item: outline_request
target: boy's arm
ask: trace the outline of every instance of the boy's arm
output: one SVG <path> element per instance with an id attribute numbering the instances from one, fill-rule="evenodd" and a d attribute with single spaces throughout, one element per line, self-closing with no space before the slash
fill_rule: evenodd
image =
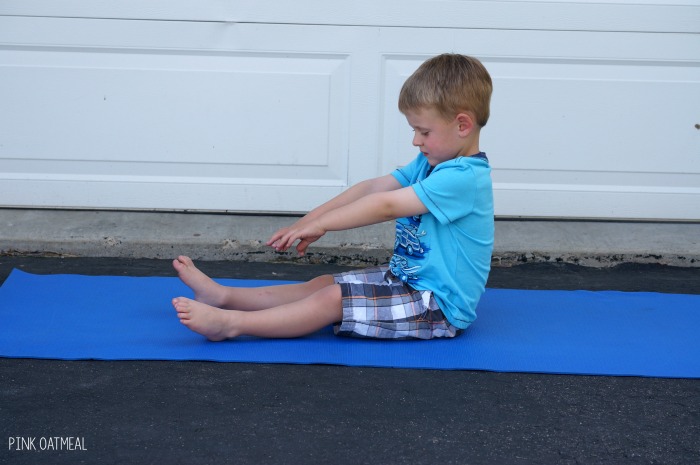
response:
<path id="1" fill-rule="evenodd" d="M 402 187 L 400 183 L 391 175 L 387 175 L 376 178 L 366 180 L 354 185 L 329 201 L 316 208 L 303 217 L 300 221 L 310 220 L 319 217 L 325 213 L 353 202 L 367 195 L 380 192 L 385 192 L 395 190 Z"/>
<path id="2" fill-rule="evenodd" d="M 391 175 L 387 175 L 363 181 L 354 185 L 329 201 L 316 208 L 297 221 L 291 226 L 280 229 L 273 234 L 266 244 L 271 246 L 288 231 L 293 228 L 297 228 L 319 217 L 328 212 L 353 202 L 367 195 L 379 192 L 384 192 L 398 189 L 402 187 L 400 183 Z"/>
<path id="3" fill-rule="evenodd" d="M 428 211 L 411 186 L 391 191 L 372 193 L 359 198 L 352 202 L 325 212 L 305 222 L 300 222 L 287 229 L 278 236 L 273 236 L 269 244 L 279 251 L 285 251 L 298 240 L 300 241 L 296 248 L 300 255 L 304 254 L 307 246 L 321 237 L 328 231 L 344 230 L 379 223 L 396 218 L 420 215 Z"/>

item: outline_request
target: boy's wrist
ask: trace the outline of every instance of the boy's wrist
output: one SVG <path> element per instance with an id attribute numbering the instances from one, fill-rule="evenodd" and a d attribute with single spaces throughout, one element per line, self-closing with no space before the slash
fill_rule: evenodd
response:
<path id="1" fill-rule="evenodd" d="M 323 221 L 325 215 L 321 215 L 320 217 L 314 219 L 313 222 L 314 227 L 319 231 L 322 235 L 329 231 L 330 229 L 327 224 Z"/>

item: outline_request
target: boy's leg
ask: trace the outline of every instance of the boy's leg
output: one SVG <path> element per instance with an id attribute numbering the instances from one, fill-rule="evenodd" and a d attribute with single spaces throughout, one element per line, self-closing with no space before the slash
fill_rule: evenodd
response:
<path id="1" fill-rule="evenodd" d="M 253 312 L 220 309 L 189 299 L 181 297 L 173 299 L 173 304 L 182 323 L 192 330 L 214 341 L 218 341 L 243 335 L 273 338 L 281 338 L 298 337 L 312 333 L 330 324 L 340 321 L 342 317 L 341 291 L 339 285 L 329 285 L 298 301 Z"/>
<path id="2" fill-rule="evenodd" d="M 190 258 L 182 255 L 172 262 L 181 280 L 195 292 L 195 300 L 222 309 L 232 309 L 248 311 L 265 309 L 300 300 L 327 286 L 334 283 L 333 277 L 329 275 L 320 276 L 304 283 L 287 285 L 278 285 L 254 288 L 235 288 L 223 286 L 214 281 L 196 267 Z"/>

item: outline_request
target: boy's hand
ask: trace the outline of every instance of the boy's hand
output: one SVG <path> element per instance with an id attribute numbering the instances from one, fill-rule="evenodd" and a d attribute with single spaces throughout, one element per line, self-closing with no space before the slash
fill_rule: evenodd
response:
<path id="1" fill-rule="evenodd" d="M 301 256 L 305 254 L 306 250 L 310 244 L 316 241 L 324 235 L 326 231 L 318 221 L 308 221 L 304 222 L 300 221 L 289 227 L 281 229 L 274 234 L 267 243 L 268 246 L 272 246 L 277 252 L 283 252 L 287 250 L 298 240 L 300 240 L 296 247 L 297 252 Z"/>

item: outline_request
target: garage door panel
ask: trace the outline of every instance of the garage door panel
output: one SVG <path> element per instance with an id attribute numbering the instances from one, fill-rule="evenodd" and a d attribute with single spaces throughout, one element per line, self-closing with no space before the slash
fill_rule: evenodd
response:
<path id="1" fill-rule="evenodd" d="M 329 143 L 339 140 L 341 126 L 334 119 L 342 120 L 347 111 L 346 86 L 344 82 L 343 57 L 337 58 L 209 56 L 205 57 L 188 54 L 160 56 L 152 50 L 145 62 L 143 51 L 124 53 L 55 51 L 39 53 L 27 52 L 18 60 L 6 60 L 1 70 L 5 84 L 0 90 L 5 112 L 12 113 L 11 127 L 5 127 L 2 156 L 18 152 L 37 158 L 58 159 L 170 162 L 195 160 L 202 163 L 251 163 L 269 165 L 317 166 L 340 161 L 329 156 Z M 52 56 L 53 67 L 40 66 L 47 54 Z M 42 128 L 42 137 L 34 137 L 35 128 Z M 102 62 L 98 67 L 92 60 L 96 54 Z"/>
<path id="2" fill-rule="evenodd" d="M 49 179 L 54 183 L 91 180 L 115 183 L 139 176 L 142 183 L 153 183 L 153 190 L 173 180 L 231 185 L 311 185 L 343 186 L 347 184 L 347 137 L 349 90 L 347 55 L 288 53 L 144 49 L 123 49 L 86 47 L 8 47 L 0 52 L 0 100 L 3 104 L 0 132 L 0 177 L 7 179 L 1 203 L 12 205 L 84 206 L 84 195 L 58 197 L 45 191 L 9 192 L 9 181 Z M 105 201 L 104 207 L 133 208 L 154 208 L 147 195 L 138 203 L 125 203 L 123 195 Z M 267 195 L 237 208 L 243 210 L 280 210 Z M 176 195 L 165 208 L 182 208 Z M 205 196 L 197 207 L 207 209 L 210 203 Z"/>

